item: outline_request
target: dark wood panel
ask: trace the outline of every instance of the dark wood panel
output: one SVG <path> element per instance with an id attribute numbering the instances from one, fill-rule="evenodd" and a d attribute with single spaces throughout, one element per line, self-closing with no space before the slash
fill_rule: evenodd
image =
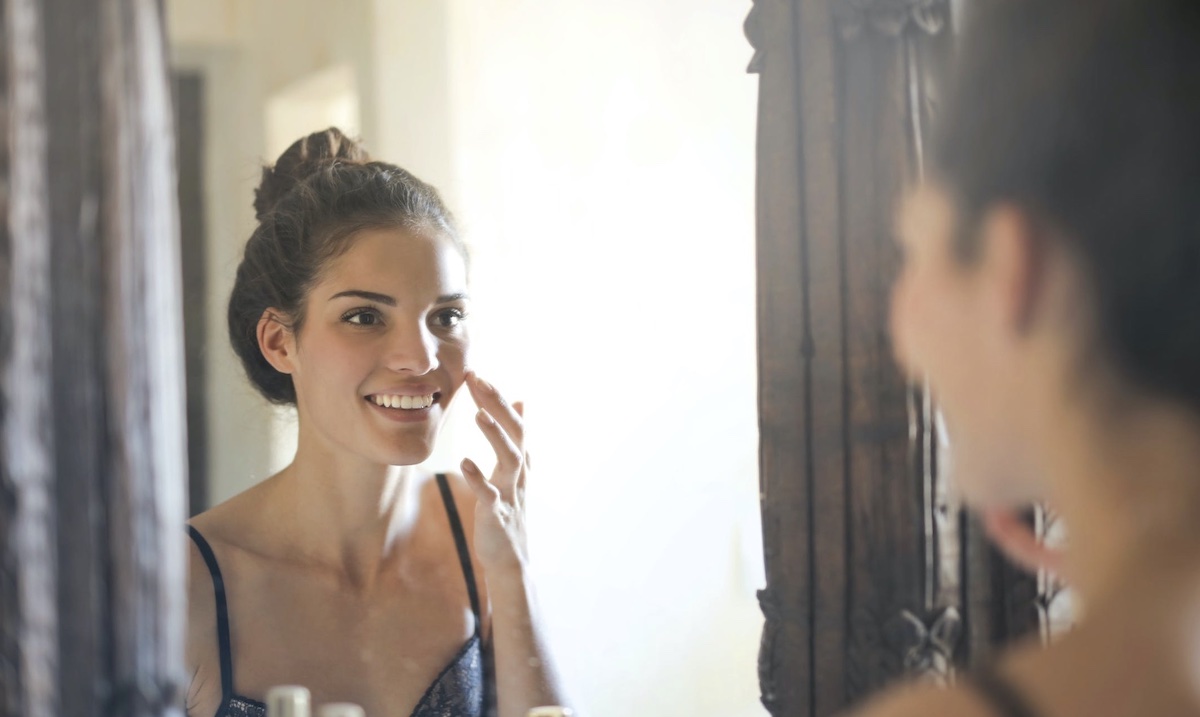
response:
<path id="1" fill-rule="evenodd" d="M 803 266 L 801 277 L 807 302 L 806 318 L 812 343 L 811 379 L 806 386 L 805 402 L 810 411 L 807 451 L 811 458 L 806 477 L 812 499 L 810 588 L 814 596 L 812 631 L 814 677 L 810 708 L 815 715 L 837 711 L 845 702 L 847 673 L 841 667 L 847 662 L 850 643 L 847 592 L 847 410 L 845 346 L 845 247 L 842 241 L 842 184 L 828 179 L 838 177 L 840 156 L 836 82 L 837 40 L 828 30 L 834 25 L 830 6 L 825 3 L 798 3 L 794 31 L 798 52 L 793 73 L 797 72 L 800 101 L 799 127 L 803 166 L 799 198 L 804 210 L 802 230 Z"/>
<path id="2" fill-rule="evenodd" d="M 172 83 L 175 110 L 179 185 L 181 261 L 183 280 L 184 345 L 185 351 L 188 440 L 189 514 L 194 515 L 208 508 L 208 386 L 206 366 L 207 348 L 207 239 L 205 215 L 203 163 L 206 138 L 204 127 L 204 80 L 200 73 L 184 72 L 174 74 Z"/>
<path id="3" fill-rule="evenodd" d="M 802 282 L 802 215 L 798 199 L 802 158 L 798 130 L 800 115 L 792 37 L 797 19 L 792 3 L 758 0 L 745 28 L 758 51 L 753 63 L 760 75 L 757 182 L 759 199 L 756 214 L 760 238 L 757 251 L 757 269 L 760 460 L 765 562 L 769 580 L 759 597 L 766 620 L 759 662 L 763 704 L 774 714 L 808 714 L 811 702 L 813 666 L 811 631 L 813 597 L 811 593 L 812 545 L 792 539 L 796 530 L 808 534 L 812 518 L 810 484 L 805 478 L 811 470 L 811 456 L 795 446 L 808 446 L 811 406 L 805 399 L 810 381 L 813 343 L 807 318 L 810 313 Z M 790 507 L 788 512 L 770 510 L 776 504 Z"/>
<path id="4" fill-rule="evenodd" d="M 853 428 L 850 475 L 852 512 L 856 529 L 851 538 L 854 588 L 847 596 L 853 616 L 853 642 L 848 676 L 852 694 L 862 696 L 904 672 L 905 645 L 889 643 L 887 635 L 904 613 L 923 615 L 923 507 L 920 488 L 923 469 L 909 439 L 907 384 L 895 367 L 888 338 L 889 289 L 894 268 L 889 236 L 892 207 L 910 171 L 902 84 L 902 38 L 866 34 L 843 42 L 845 104 L 842 111 L 845 154 L 843 181 L 852 200 L 846 207 L 849 230 L 845 237 L 849 280 L 845 299 L 849 321 L 847 352 Z"/>

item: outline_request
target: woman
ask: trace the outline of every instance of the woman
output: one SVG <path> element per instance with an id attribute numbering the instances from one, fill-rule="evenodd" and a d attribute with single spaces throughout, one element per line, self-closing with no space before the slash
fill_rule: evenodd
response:
<path id="1" fill-rule="evenodd" d="M 905 264 L 894 290 L 892 323 L 897 356 L 912 378 L 927 377 L 944 411 L 954 453 L 956 478 L 967 503 L 984 514 L 992 537 L 1021 564 L 1058 571 L 1073 585 L 1083 604 L 1078 626 L 1046 650 L 1032 643 L 1009 651 L 988 670 L 964 676 L 953 691 L 914 688 L 881 697 L 859 713 L 873 717 L 952 715 L 967 717 L 1200 715 L 1200 5 L 1192 0 L 1005 0 L 977 19 L 979 32 L 963 40 L 958 87 L 944 107 L 932 181 L 909 198 L 898 223 Z M 1046 552 L 1011 515 L 1037 500 L 1047 502 L 1063 515 L 1071 536 L 1062 555 Z"/>
<path id="2" fill-rule="evenodd" d="M 371 161 L 364 151 L 335 128 L 298 140 L 264 173 L 254 201 L 259 224 L 248 241 L 229 304 L 229 335 L 251 382 L 269 401 L 297 407 L 299 439 L 294 461 L 276 475 L 192 520 L 188 657 L 193 674 L 187 700 L 188 713 L 196 717 L 262 716 L 265 691 L 276 684 L 309 686 L 315 702 L 349 701 L 361 704 L 369 715 L 481 715 L 493 699 L 502 717 L 520 717 L 532 706 L 562 702 L 537 629 L 525 567 L 523 496 L 527 469 L 520 409 L 469 370 L 466 252 L 436 191 L 397 166 Z M 479 408 L 476 422 L 496 451 L 497 465 L 489 480 L 471 460 L 462 461 L 462 476 L 427 476 L 413 467 L 429 456 L 447 406 L 464 385 Z M 483 678 L 488 657 L 494 659 L 494 681 Z"/>

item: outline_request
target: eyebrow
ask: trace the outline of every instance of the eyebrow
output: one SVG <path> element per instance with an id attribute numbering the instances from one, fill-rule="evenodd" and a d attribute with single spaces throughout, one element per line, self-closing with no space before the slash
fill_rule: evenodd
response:
<path id="1" fill-rule="evenodd" d="M 397 305 L 397 300 L 393 297 L 383 294 L 361 290 L 346 290 L 338 293 L 329 298 L 330 301 L 344 297 L 359 298 L 393 307 Z M 464 292 L 449 294 L 438 297 L 436 303 L 441 304 L 468 300 L 469 296 Z"/>

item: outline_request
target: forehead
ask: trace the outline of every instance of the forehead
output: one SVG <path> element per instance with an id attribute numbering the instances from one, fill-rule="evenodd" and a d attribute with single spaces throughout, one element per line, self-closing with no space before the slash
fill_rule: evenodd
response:
<path id="1" fill-rule="evenodd" d="M 322 273 L 321 285 L 355 284 L 354 289 L 375 290 L 387 289 L 394 292 L 406 289 L 419 291 L 425 289 L 445 293 L 445 289 L 464 289 L 467 277 L 465 261 L 459 249 L 446 237 L 390 227 L 363 229 L 351 236 L 346 250 L 331 261 Z"/>

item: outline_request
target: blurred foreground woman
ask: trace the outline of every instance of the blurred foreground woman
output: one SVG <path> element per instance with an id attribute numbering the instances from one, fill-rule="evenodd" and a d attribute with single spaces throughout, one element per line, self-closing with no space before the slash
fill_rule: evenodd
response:
<path id="1" fill-rule="evenodd" d="M 978 14 L 976 30 L 964 40 L 955 90 L 941 109 L 931 180 L 906 198 L 897 227 L 905 264 L 894 288 L 892 323 L 897 358 L 912 378 L 928 380 L 944 413 L 953 451 L 955 480 L 969 506 L 983 514 L 992 538 L 1018 563 L 1057 571 L 1075 588 L 1081 603 L 1077 627 L 1046 650 L 1033 643 L 1010 650 L 987 671 L 964 675 L 953 691 L 909 687 L 863 707 L 862 716 L 951 715 L 966 717 L 1142 717 L 1200 714 L 1200 3 L 1195 0 L 1005 0 Z M 1062 555 L 1044 550 L 1012 515 L 1039 500 L 1060 512 L 1070 532 Z"/>

